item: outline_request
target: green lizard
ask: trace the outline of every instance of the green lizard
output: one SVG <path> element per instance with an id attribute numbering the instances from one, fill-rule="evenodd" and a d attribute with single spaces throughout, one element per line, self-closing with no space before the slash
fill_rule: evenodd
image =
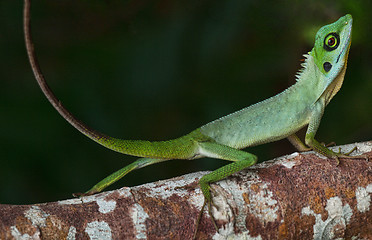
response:
<path id="1" fill-rule="evenodd" d="M 72 125 L 86 136 L 107 148 L 124 154 L 142 157 L 99 182 L 88 191 L 77 196 L 91 195 L 99 192 L 132 171 L 149 165 L 173 159 L 183 159 L 190 160 L 207 157 L 227 160 L 233 162 L 202 177 L 199 181 L 200 188 L 204 196 L 204 203 L 197 220 L 195 233 L 197 232 L 199 220 L 206 205 L 217 230 L 217 226 L 211 212 L 212 198 L 210 184 L 225 178 L 256 163 L 257 156 L 239 149 L 287 138 L 300 151 L 314 150 L 319 153 L 338 162 L 340 157 L 347 158 L 353 158 L 347 153 L 335 152 L 318 142 L 314 137 L 319 126 L 325 107 L 339 90 L 343 82 L 351 40 L 352 16 L 348 14 L 342 17 L 337 21 L 321 28 L 316 34 L 314 48 L 305 57 L 302 70 L 298 73 L 296 83 L 278 95 L 206 124 L 186 135 L 173 140 L 152 142 L 139 140 L 124 140 L 111 137 L 91 129 L 77 119 L 60 103 L 46 83 L 36 59 L 31 39 L 30 26 L 29 0 L 25 0 L 24 22 L 25 38 L 28 55 L 35 76 L 42 90 L 55 109 Z M 305 140 L 306 145 L 294 134 L 308 124 Z"/>

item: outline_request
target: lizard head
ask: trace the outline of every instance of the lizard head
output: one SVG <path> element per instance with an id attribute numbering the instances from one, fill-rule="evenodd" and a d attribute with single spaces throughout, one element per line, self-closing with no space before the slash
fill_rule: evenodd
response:
<path id="1" fill-rule="evenodd" d="M 317 66 L 322 73 L 327 76 L 331 76 L 335 77 L 341 70 L 347 61 L 347 58 L 351 42 L 352 17 L 349 13 L 333 23 L 320 28 L 316 35 L 314 48 L 312 52 Z"/>
<path id="2" fill-rule="evenodd" d="M 326 95 L 327 104 L 330 100 L 337 92 L 340 88 L 342 84 L 346 68 L 348 55 L 351 42 L 352 16 L 347 14 L 335 22 L 320 28 L 316 35 L 314 47 L 310 54 L 311 54 L 318 69 L 324 80 L 324 86 L 328 89 L 325 91 Z"/>

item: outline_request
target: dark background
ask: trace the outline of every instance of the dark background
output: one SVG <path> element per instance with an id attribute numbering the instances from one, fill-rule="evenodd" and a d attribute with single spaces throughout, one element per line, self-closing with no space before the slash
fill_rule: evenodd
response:
<path id="1" fill-rule="evenodd" d="M 121 138 L 163 140 L 181 136 L 210 121 L 276 94 L 293 84 L 303 54 L 311 50 L 316 32 L 321 26 L 331 23 L 347 13 L 354 15 L 353 38 L 344 85 L 326 110 L 317 135 L 319 141 L 329 142 L 334 141 L 339 144 L 371 140 L 372 130 L 372 1 L 256 1 L 240 0 L 212 1 L 172 1 L 168 0 L 154 1 L 139 0 L 127 1 L 35 1 L 32 6 L 32 27 L 37 55 L 44 73 L 51 87 L 69 110 L 91 127 L 112 136 Z M 32 75 L 25 51 L 22 29 L 22 0 L 1 0 L 0 5 L 0 127 L 0 204 L 27 204 L 71 198 L 71 193 L 86 191 L 100 180 L 136 159 L 105 149 L 81 134 L 60 117 L 43 96 Z M 213 170 L 227 162 L 213 159 L 200 159 L 195 161 L 170 161 L 135 171 L 111 187 L 131 186 L 201 170 Z M 287 140 L 247 149 L 265 160 L 295 151 Z"/>

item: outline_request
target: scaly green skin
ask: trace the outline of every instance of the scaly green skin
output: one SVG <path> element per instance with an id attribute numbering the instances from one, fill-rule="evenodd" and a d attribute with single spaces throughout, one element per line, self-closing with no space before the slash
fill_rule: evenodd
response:
<path id="1" fill-rule="evenodd" d="M 312 51 L 305 55 L 306 59 L 300 72 L 297 77 L 297 83 L 281 93 L 275 96 L 207 124 L 185 136 L 174 140 L 157 142 L 125 140 L 116 139 L 105 136 L 91 136 L 88 131 L 86 135 L 106 147 L 122 153 L 146 158 L 146 164 L 140 159 L 103 180 L 85 194 L 87 195 L 102 191 L 107 186 L 114 182 L 132 170 L 169 159 L 193 159 L 201 157 L 210 157 L 228 160 L 234 162 L 201 178 L 200 185 L 207 202 L 211 202 L 209 183 L 217 181 L 256 163 L 257 159 L 254 155 L 238 150 L 247 147 L 274 141 L 289 137 L 294 145 L 301 151 L 313 149 L 326 156 L 334 158 L 347 156 L 340 153 L 335 153 L 322 145 L 314 139 L 315 134 L 320 122 L 325 107 L 340 88 L 343 81 L 351 39 L 351 33 L 352 19 L 351 15 L 346 15 L 334 23 L 323 27 L 317 32 L 315 45 Z M 332 50 L 324 48 L 324 38 L 331 32 L 336 32 L 339 36 L 338 47 Z M 294 134 L 306 125 L 309 125 L 306 136 L 305 141 L 310 148 L 306 147 Z M 324 62 L 329 62 L 332 66 L 328 71 L 324 71 Z"/>
<path id="2" fill-rule="evenodd" d="M 209 157 L 227 160 L 233 162 L 202 177 L 199 182 L 205 201 L 198 218 L 195 233 L 196 234 L 204 206 L 207 205 L 210 213 L 212 201 L 209 184 L 223 179 L 256 163 L 257 159 L 255 155 L 239 150 L 247 147 L 274 141 L 287 137 L 299 151 L 306 151 L 312 149 L 330 158 L 350 157 L 346 154 L 333 152 L 314 139 L 317 130 L 325 107 L 341 87 L 344 77 L 351 40 L 352 17 L 348 14 L 332 24 L 322 27 L 316 35 L 314 48 L 308 53 L 302 69 L 297 76 L 297 83 L 275 96 L 207 124 L 182 137 L 172 140 L 155 142 L 136 140 L 123 140 L 110 137 L 89 128 L 75 117 L 60 103 L 46 83 L 36 60 L 29 28 L 30 22 L 29 10 L 30 6 L 29 0 L 25 0 L 25 14 L 24 18 L 26 45 L 31 65 L 37 80 L 42 90 L 50 102 L 63 117 L 76 128 L 91 139 L 108 148 L 121 153 L 141 157 L 143 157 L 107 177 L 85 193 L 76 195 L 90 195 L 101 191 L 133 170 L 157 163 L 173 159 L 196 159 L 202 157 Z M 306 145 L 299 140 L 295 133 L 308 124 L 305 140 Z M 211 213 L 210 214 L 216 229 L 218 228 Z"/>

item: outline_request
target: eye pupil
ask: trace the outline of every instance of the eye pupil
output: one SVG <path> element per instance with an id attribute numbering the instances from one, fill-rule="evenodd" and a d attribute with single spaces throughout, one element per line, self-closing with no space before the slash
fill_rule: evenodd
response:
<path id="1" fill-rule="evenodd" d="M 335 43 L 335 39 L 336 38 L 332 37 L 328 39 L 328 44 L 329 46 L 333 46 Z"/>

